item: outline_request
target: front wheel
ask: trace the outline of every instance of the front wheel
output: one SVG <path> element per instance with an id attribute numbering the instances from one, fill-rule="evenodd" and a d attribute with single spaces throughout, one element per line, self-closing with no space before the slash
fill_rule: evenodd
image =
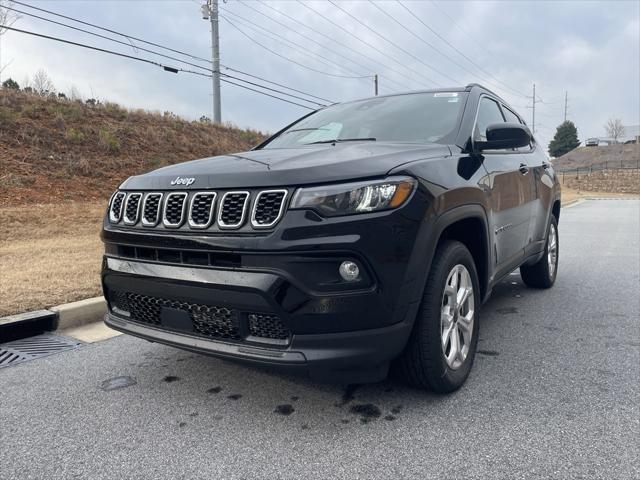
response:
<path id="1" fill-rule="evenodd" d="M 530 287 L 544 289 L 552 287 L 556 279 L 558 267 L 559 253 L 559 238 L 556 218 L 552 215 L 550 219 L 547 235 L 547 239 L 544 252 L 542 258 L 534 264 L 529 266 L 524 265 L 520 267 L 521 278 L 526 285 Z"/>
<path id="2" fill-rule="evenodd" d="M 462 243 L 455 241 L 445 241 L 437 249 L 425 289 L 421 305 L 412 334 L 400 360 L 400 367 L 406 379 L 415 386 L 428 389 L 437 393 L 447 393 L 458 389 L 465 381 L 471 369 L 477 345 L 479 322 L 480 295 L 478 278 L 474 260 L 468 249 Z"/>

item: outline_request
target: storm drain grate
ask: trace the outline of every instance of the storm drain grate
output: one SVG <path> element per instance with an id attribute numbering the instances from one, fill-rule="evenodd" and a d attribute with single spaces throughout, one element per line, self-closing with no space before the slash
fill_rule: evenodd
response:
<path id="1" fill-rule="evenodd" d="M 27 361 L 39 358 L 73 349 L 84 344 L 77 340 L 51 334 L 43 334 L 32 337 L 5 343 L 0 345 L 0 368 L 11 366 Z"/>

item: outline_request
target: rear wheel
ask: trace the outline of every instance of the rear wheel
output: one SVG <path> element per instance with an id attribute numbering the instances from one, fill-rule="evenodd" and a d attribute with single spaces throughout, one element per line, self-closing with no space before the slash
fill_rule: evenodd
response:
<path id="1" fill-rule="evenodd" d="M 520 267 L 521 278 L 527 286 L 535 288 L 550 288 L 554 283 L 557 275 L 559 255 L 559 240 L 556 217 L 552 215 L 549 224 L 547 235 L 547 240 L 542 258 L 534 264 L 529 266 L 524 265 Z"/>
<path id="2" fill-rule="evenodd" d="M 400 367 L 406 379 L 415 386 L 428 389 L 438 393 L 448 393 L 457 389 L 465 382 L 473 363 L 478 337 L 480 298 L 479 284 L 474 260 L 467 248 L 462 243 L 455 241 L 445 241 L 437 250 L 425 289 L 421 306 L 410 339 L 400 360 Z"/>

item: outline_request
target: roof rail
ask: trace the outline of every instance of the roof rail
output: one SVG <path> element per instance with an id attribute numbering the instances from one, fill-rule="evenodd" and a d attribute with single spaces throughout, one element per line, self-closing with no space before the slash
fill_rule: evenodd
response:
<path id="1" fill-rule="evenodd" d="M 469 91 L 474 87 L 478 87 L 492 94 L 502 100 L 503 102 L 508 103 L 499 95 L 490 89 L 481 84 L 477 83 L 471 83 L 467 85 L 466 84 L 465 90 Z"/>

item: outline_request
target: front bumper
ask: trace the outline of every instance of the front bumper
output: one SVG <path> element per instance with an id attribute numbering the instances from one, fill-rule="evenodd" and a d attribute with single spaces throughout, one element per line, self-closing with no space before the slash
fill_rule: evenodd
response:
<path id="1" fill-rule="evenodd" d="M 316 295 L 302 290 L 277 273 L 269 272 L 188 267 L 105 257 L 103 268 L 103 285 L 109 308 L 104 322 L 110 327 L 145 339 L 189 350 L 244 362 L 307 374 L 315 380 L 338 382 L 368 382 L 381 380 L 386 374 L 390 360 L 398 356 L 406 343 L 412 324 L 408 319 L 390 324 L 382 305 L 383 299 L 376 287 L 349 294 Z M 287 338 L 269 338 L 271 330 L 262 337 L 249 330 L 248 319 L 254 312 L 276 318 L 281 322 Z M 225 330 L 208 326 L 206 330 L 194 327 L 197 313 L 203 308 L 222 308 L 235 326 L 223 325 Z M 144 299 L 163 299 L 151 314 L 147 303 L 142 316 L 139 309 L 118 308 L 117 300 L 120 291 Z M 220 322 L 220 315 L 208 316 L 207 322 Z M 172 323 L 171 314 L 176 314 L 184 323 Z M 370 325 L 385 325 L 377 329 Z M 188 314 L 181 315 L 180 309 Z"/>

